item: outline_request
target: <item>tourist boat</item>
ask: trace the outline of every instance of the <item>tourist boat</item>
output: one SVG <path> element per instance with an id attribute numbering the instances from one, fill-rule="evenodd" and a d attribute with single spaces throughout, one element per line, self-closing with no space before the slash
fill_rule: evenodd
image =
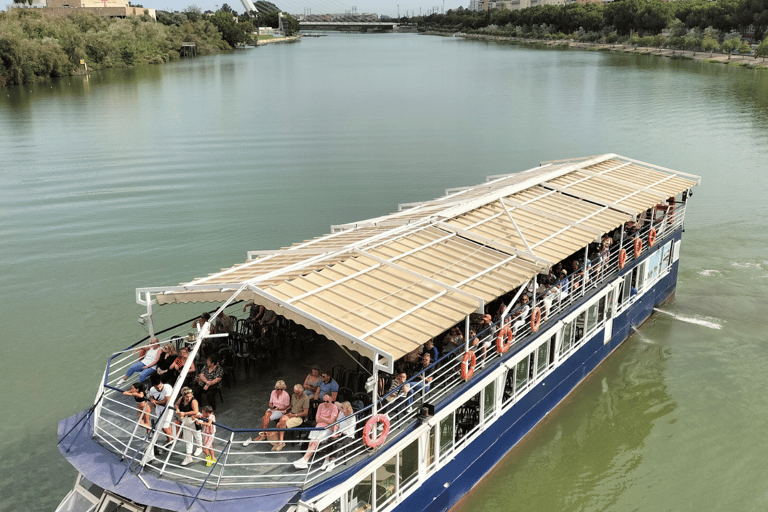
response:
<path id="1" fill-rule="evenodd" d="M 285 325 L 345 351 L 358 369 L 358 392 L 370 400 L 355 412 L 354 432 L 344 450 L 336 437 L 328 437 L 322 449 L 336 459 L 331 467 L 315 452 L 304 469 L 293 463 L 306 452 L 305 435 L 318 427 L 292 428 L 295 441 L 282 451 L 272 451 L 268 441 L 243 444 L 258 433 L 260 413 L 242 404 L 240 414 L 253 415 L 249 427 L 227 424 L 238 405 L 225 395 L 228 409 L 218 415 L 214 447 L 219 459 L 209 467 L 203 460 L 183 467 L 184 445 L 181 441 L 156 457 L 154 448 L 166 442 L 161 430 L 139 428 L 134 401 L 122 395 L 125 369 L 136 361 L 135 344 L 109 357 L 92 407 L 59 423 L 59 450 L 79 472 L 74 488 L 58 507 L 58 511 L 235 511 L 442 511 L 450 508 L 661 305 L 674 296 L 685 215 L 692 188 L 701 178 L 613 154 L 546 163 L 525 172 L 490 177 L 480 185 L 447 190 L 443 198 L 401 206 L 394 214 L 330 228 L 332 233 L 278 250 L 249 252 L 245 262 L 180 285 L 136 289 L 136 301 L 147 309 L 142 318 L 153 336 L 189 346 L 192 354 L 183 369 L 185 374 L 204 341 L 230 344 L 248 370 L 247 343 L 235 333 L 227 341 L 214 339 L 209 321 L 190 334 L 189 323 L 155 333 L 152 312 L 165 303 L 213 302 L 217 305 L 211 317 L 242 310 L 243 301 L 254 301 L 275 312 Z M 457 325 L 462 332 L 427 369 L 410 366 L 408 393 L 394 406 L 385 407 L 391 387 L 380 393 L 381 382 L 431 338 L 438 339 Z M 564 261 L 572 263 L 564 281 L 551 280 L 551 269 Z M 595 245 L 608 233 L 614 233 L 612 246 L 593 257 Z M 528 306 L 512 307 L 524 293 L 531 297 Z M 487 312 L 499 318 L 488 325 Z M 181 386 L 175 385 L 171 405 Z"/>

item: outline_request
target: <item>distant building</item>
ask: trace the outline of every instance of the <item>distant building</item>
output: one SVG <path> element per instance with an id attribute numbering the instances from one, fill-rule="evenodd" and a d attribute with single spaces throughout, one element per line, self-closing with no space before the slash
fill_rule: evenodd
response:
<path id="1" fill-rule="evenodd" d="M 92 13 L 104 17 L 126 17 L 134 15 L 139 16 L 146 14 L 152 18 L 156 19 L 155 9 L 151 9 L 140 7 L 134 7 L 130 6 L 128 0 L 48 0 L 44 11 L 64 15 L 71 14 L 75 9 Z"/>
<path id="2" fill-rule="evenodd" d="M 483 0 L 470 0 L 469 9 L 471 11 L 479 11 L 483 10 Z"/>
<path id="3" fill-rule="evenodd" d="M 492 9 L 499 9 L 516 10 L 545 5 L 565 5 L 569 0 L 496 0 L 485 0 L 484 8 L 485 10 Z M 593 0 L 578 0 L 581 3 L 585 3 Z M 596 0 L 601 2 L 604 0 Z M 577 0 L 572 0 L 572 3 Z"/>

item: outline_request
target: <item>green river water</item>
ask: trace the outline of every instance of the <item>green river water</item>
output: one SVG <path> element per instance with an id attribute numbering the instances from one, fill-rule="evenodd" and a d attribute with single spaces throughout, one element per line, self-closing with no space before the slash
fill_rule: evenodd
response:
<path id="1" fill-rule="evenodd" d="M 332 36 L 155 66 L 102 71 L 91 75 L 0 90 L 0 310 L 5 314 L 2 335 L 4 409 L 0 423 L 0 510 L 52 510 L 73 484 L 75 472 L 56 450 L 56 422 L 90 406 L 109 355 L 144 336 L 134 295 L 135 287 L 177 284 L 244 260 L 247 250 L 272 249 L 328 232 L 329 226 L 395 211 L 398 204 L 438 197 L 446 188 L 479 183 L 487 176 L 531 168 L 541 161 L 611 152 L 702 176 L 688 210 L 676 299 L 635 334 L 458 504 L 460 511 L 756 511 L 768 509 L 768 420 L 766 318 L 768 314 L 768 239 L 765 228 L 768 173 L 768 72 L 643 56 L 531 48 L 406 34 Z M 161 326 L 196 313 L 197 308 L 159 309 L 155 321 Z"/>

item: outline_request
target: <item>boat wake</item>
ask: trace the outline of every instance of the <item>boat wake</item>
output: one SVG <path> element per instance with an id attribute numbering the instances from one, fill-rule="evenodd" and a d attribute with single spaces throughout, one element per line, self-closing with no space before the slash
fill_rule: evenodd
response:
<path id="1" fill-rule="evenodd" d="M 723 274 L 718 270 L 710 269 L 700 270 L 699 274 L 706 277 L 717 276 L 719 276 Z"/>
<path id="2" fill-rule="evenodd" d="M 654 308 L 655 311 L 666 314 L 671 316 L 677 320 L 698 325 L 718 330 L 722 328 L 722 325 L 716 322 L 711 321 L 697 318 L 683 316 L 672 313 L 658 308 Z"/>

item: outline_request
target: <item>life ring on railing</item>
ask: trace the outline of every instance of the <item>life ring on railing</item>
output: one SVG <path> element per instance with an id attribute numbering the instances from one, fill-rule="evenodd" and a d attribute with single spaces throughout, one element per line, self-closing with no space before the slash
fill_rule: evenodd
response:
<path id="1" fill-rule="evenodd" d="M 649 247 L 653 247 L 655 244 L 657 233 L 655 228 L 651 228 L 649 232 L 648 239 Z"/>
<path id="2" fill-rule="evenodd" d="M 627 254 L 626 249 L 622 248 L 619 253 L 619 257 L 618 261 L 619 269 L 623 269 L 626 263 Z"/>
<path id="3" fill-rule="evenodd" d="M 535 333 L 539 330 L 540 325 L 541 321 L 541 309 L 538 307 L 534 307 L 531 314 L 531 322 L 530 320 L 531 331 Z"/>
<path id="4" fill-rule="evenodd" d="M 475 370 L 476 364 L 476 356 L 473 351 L 469 350 L 463 356 L 460 368 L 461 378 L 465 381 L 469 380 L 473 375 Z"/>
<path id="5" fill-rule="evenodd" d="M 390 421 L 386 414 L 379 414 L 371 416 L 365 425 L 363 439 L 365 445 L 370 448 L 375 448 L 381 445 L 385 442 L 390 430 Z M 383 422 L 383 432 L 374 440 L 372 436 L 375 427 L 376 429 L 379 422 Z"/>
<path id="6" fill-rule="evenodd" d="M 498 353 L 502 354 L 509 350 L 514 339 L 514 336 L 511 330 L 507 327 L 503 327 L 500 331 L 496 339 L 496 348 Z M 504 338 L 506 338 L 506 343 L 504 343 Z"/>
<path id="7" fill-rule="evenodd" d="M 636 258 L 640 256 L 642 249 L 643 243 L 642 245 L 642 241 L 640 238 L 636 238 L 634 244 L 634 254 Z"/>

